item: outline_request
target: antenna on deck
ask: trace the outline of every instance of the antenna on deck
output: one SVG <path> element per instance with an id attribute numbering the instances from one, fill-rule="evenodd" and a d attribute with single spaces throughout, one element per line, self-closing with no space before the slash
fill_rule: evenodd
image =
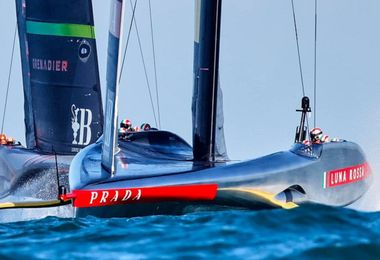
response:
<path id="1" fill-rule="evenodd" d="M 308 112 L 311 112 L 310 103 L 309 97 L 305 96 L 302 99 L 301 105 L 302 109 L 298 109 L 295 111 L 300 112 L 301 112 L 301 119 L 300 124 L 301 125 L 297 126 L 295 138 L 295 143 L 299 143 L 303 142 L 306 138 L 307 128 L 305 125 L 306 116 Z"/>

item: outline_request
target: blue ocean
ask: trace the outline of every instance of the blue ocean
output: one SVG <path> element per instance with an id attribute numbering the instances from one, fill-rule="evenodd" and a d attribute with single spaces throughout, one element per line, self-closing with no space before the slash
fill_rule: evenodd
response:
<path id="1" fill-rule="evenodd" d="M 222 259 L 227 258 L 240 259 L 291 258 L 298 257 L 302 259 L 359 259 L 380 259 L 380 213 L 361 212 L 349 209 L 312 205 L 289 210 L 279 210 L 243 211 L 237 210 L 195 213 L 179 216 L 161 216 L 139 217 L 127 219 L 103 219 L 92 217 L 78 219 L 50 217 L 38 220 L 0 224 L 0 259 L 162 259 L 194 259 L 213 258 Z"/>

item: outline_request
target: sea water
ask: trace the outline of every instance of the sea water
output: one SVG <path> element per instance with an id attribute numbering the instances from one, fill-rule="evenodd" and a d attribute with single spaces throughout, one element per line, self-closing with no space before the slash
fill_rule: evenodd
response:
<path id="1" fill-rule="evenodd" d="M 89 217 L 79 219 L 50 217 L 38 220 L 0 224 L 0 259 L 12 258 L 17 259 L 165 259 L 169 258 L 184 259 L 216 258 L 249 259 L 278 258 L 349 259 L 380 259 L 380 213 L 361 212 L 344 208 L 334 208 L 323 206 L 311 205 L 289 210 L 276 209 L 272 210 L 250 211 L 233 210 L 214 212 L 201 212 L 178 216 L 154 216 L 125 219 L 120 218 L 104 219 Z"/>

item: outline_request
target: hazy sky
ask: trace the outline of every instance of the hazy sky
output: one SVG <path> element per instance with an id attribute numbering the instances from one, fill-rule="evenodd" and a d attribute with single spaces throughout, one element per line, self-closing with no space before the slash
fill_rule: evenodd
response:
<path id="1" fill-rule="evenodd" d="M 289 148 L 293 141 L 296 126 L 301 116 L 294 110 L 299 108 L 302 95 L 291 6 L 291 0 L 223 0 L 220 69 L 221 86 L 224 92 L 225 131 L 228 153 L 232 159 L 248 159 Z M 380 112 L 380 0 L 318 0 L 317 101 L 317 123 L 328 135 L 355 141 L 362 146 L 376 170 L 380 168 L 379 152 Z M 191 120 L 192 70 L 194 27 L 194 0 L 152 0 L 152 5 L 162 128 L 177 133 L 191 143 Z M 139 124 L 143 121 L 154 122 L 135 32 L 133 29 L 120 91 L 120 117 L 127 117 Z M 313 100 L 314 1 L 294 0 L 295 5 L 306 91 Z M 11 86 L 5 126 L 6 133 L 24 141 L 23 104 L 18 44 L 12 74 Z M 14 0 L 1 0 L 0 5 L 0 28 L 2 39 L 0 73 L 1 96 L 5 96 L 13 34 L 16 23 Z M 109 19 L 109 1 L 93 0 L 97 41 L 103 94 L 105 85 L 106 49 Z M 139 0 L 136 16 L 148 69 L 150 84 L 154 87 L 154 80 L 149 21 L 148 0 Z M 0 110 L 2 115 L 4 99 L 0 97 Z M 127 28 L 131 17 L 129 10 L 126 16 Z"/>

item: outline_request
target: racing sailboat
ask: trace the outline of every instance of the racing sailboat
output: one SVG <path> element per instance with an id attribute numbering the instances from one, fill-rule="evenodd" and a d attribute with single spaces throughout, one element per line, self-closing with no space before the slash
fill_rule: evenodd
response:
<path id="1" fill-rule="evenodd" d="M 96 46 L 92 5 L 92 0 L 68 0 L 63 1 L 51 0 L 42 1 L 30 0 L 16 0 L 16 5 L 23 79 L 25 124 L 26 132 L 26 147 L 19 144 L 0 145 L 0 195 L 1 199 L 0 208 L 18 208 L 58 206 L 63 203 L 58 199 L 60 191 L 68 188 L 68 173 L 70 163 L 76 153 L 87 145 L 95 142 L 102 133 L 103 123 L 103 116 Z M 5 214 L 3 210 L 1 216 Z"/>
<path id="2" fill-rule="evenodd" d="M 194 53 L 193 134 L 193 145 L 191 146 L 178 136 L 168 131 L 154 130 L 127 133 L 126 137 L 118 138 L 117 131 L 117 108 L 120 44 L 122 38 L 123 0 L 112 0 L 112 21 L 109 33 L 106 110 L 105 117 L 104 136 L 95 143 L 81 150 L 73 159 L 69 174 L 70 193 L 62 195 L 62 200 L 72 201 L 76 216 L 94 215 L 100 217 L 127 217 L 160 214 L 181 214 L 201 210 L 217 210 L 229 208 L 257 209 L 278 207 L 283 208 L 293 208 L 305 203 L 316 203 L 334 206 L 346 206 L 360 198 L 368 189 L 372 181 L 372 174 L 363 152 L 357 144 L 343 140 L 320 144 L 306 145 L 302 143 L 306 138 L 305 117 L 310 110 L 308 97 L 302 98 L 301 121 L 297 131 L 295 143 L 290 150 L 275 153 L 255 159 L 239 162 L 231 162 L 227 160 L 220 124 L 222 116 L 220 106 L 218 80 L 219 47 L 222 0 L 203 0 L 196 2 L 196 33 Z"/>

